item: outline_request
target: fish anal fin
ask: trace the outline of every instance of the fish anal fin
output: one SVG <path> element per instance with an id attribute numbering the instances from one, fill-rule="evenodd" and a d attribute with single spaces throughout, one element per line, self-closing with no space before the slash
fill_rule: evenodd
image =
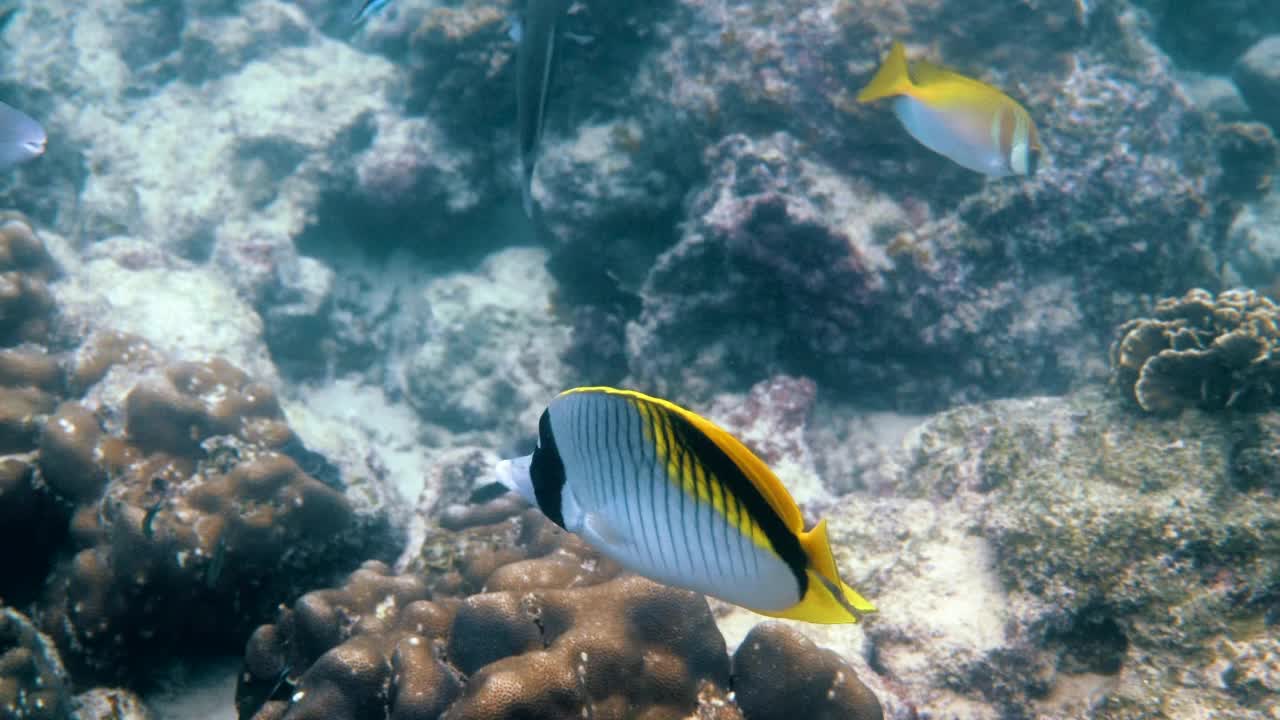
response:
<path id="1" fill-rule="evenodd" d="M 833 555 L 827 528 L 827 522 L 825 518 L 817 523 L 814 528 L 800 535 L 801 543 L 812 564 L 811 575 L 817 575 L 827 591 L 833 594 L 839 594 L 840 598 L 832 598 L 842 605 L 860 612 L 874 612 L 877 608 L 846 584 L 842 580 Z"/>
<path id="2" fill-rule="evenodd" d="M 809 579 L 809 588 L 805 596 L 796 604 L 780 610 L 767 610 L 753 609 L 753 611 L 766 616 L 801 621 L 818 624 L 847 624 L 860 622 L 862 614 L 877 611 L 874 606 L 838 580 L 834 583 L 810 569 L 808 573 Z"/>

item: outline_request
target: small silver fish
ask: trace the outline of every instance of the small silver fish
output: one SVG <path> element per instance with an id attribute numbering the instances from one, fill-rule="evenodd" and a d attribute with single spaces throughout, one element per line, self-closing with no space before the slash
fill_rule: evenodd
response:
<path id="1" fill-rule="evenodd" d="M 0 171 L 35 158 L 43 154 L 46 148 L 47 136 L 42 126 L 31 117 L 7 104 L 0 102 Z"/>
<path id="2" fill-rule="evenodd" d="M 353 25 L 362 23 L 381 10 L 390 3 L 390 0 L 363 0 L 351 19 Z"/>
<path id="3" fill-rule="evenodd" d="M 546 106 L 551 85 L 561 20 L 568 11 L 570 0 L 528 0 L 522 21 L 513 26 L 513 37 L 517 39 L 517 121 L 519 136 L 522 179 L 522 198 L 524 211 L 528 217 L 533 218 L 532 180 L 544 127 Z"/>

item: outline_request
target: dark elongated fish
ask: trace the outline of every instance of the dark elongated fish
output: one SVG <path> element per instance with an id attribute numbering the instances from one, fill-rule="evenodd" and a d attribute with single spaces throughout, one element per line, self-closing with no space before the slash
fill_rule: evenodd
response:
<path id="1" fill-rule="evenodd" d="M 522 178 L 523 207 L 527 216 L 533 218 L 532 179 L 544 126 L 547 101 L 552 80 L 561 20 L 568 10 L 570 0 L 528 0 L 522 22 L 518 31 L 517 66 L 517 120 L 519 135 Z"/>
<path id="2" fill-rule="evenodd" d="M 353 15 L 351 20 L 352 24 L 360 24 L 389 4 L 391 0 L 363 0 Z"/>
<path id="3" fill-rule="evenodd" d="M 767 615 L 820 623 L 850 623 L 876 608 L 840 579 L 823 520 L 806 532 L 799 508 L 774 473 L 743 444 L 710 421 L 672 403 L 636 392 L 603 387 L 569 389 L 555 398 L 540 418 L 538 447 L 531 455 L 500 462 L 495 478 L 536 506 L 550 519 L 633 572 L 667 584 L 714 596 Z"/>
<path id="4" fill-rule="evenodd" d="M 43 154 L 45 150 L 47 137 L 44 129 L 36 120 L 7 104 L 0 102 L 0 170 L 28 161 Z"/>

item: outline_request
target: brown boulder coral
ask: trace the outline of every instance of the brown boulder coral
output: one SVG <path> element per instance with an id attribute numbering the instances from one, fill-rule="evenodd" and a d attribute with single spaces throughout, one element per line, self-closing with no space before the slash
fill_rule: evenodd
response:
<path id="1" fill-rule="evenodd" d="M 48 334 L 55 304 L 46 283 L 59 274 L 59 268 L 24 216 L 12 211 L 0 212 L 0 346 L 11 346 L 26 342 L 44 342 Z"/>
<path id="2" fill-rule="evenodd" d="M 64 382 L 57 356 L 49 353 L 51 319 L 56 309 L 46 284 L 59 273 L 59 268 L 25 218 L 16 212 L 0 212 L 0 421 L 0 548 L 24 548 L 24 552 L 0 551 L 0 597 L 11 603 L 24 603 L 35 593 L 48 568 L 52 556 L 65 534 L 67 514 L 36 470 L 37 447 L 44 417 L 56 407 Z"/>
<path id="3" fill-rule="evenodd" d="M 42 607 L 42 625 L 60 642 L 69 662 L 109 677 L 130 672 L 125 659 L 143 652 L 164 654 L 189 646 L 218 647 L 237 642 L 280 600 L 298 591 L 301 580 L 342 566 L 341 558 L 373 552 L 355 511 L 345 495 L 304 471 L 295 458 L 305 459 L 272 391 L 223 360 L 177 364 L 136 384 L 123 401 L 123 416 L 105 421 L 79 404 L 66 403 L 48 418 L 37 462 L 47 483 L 59 496 L 78 507 L 70 527 L 77 553 L 53 573 Z"/>
<path id="4" fill-rule="evenodd" d="M 741 719 L 744 715 L 732 698 L 729 657 L 707 604 L 700 596 L 628 575 L 533 510 L 489 525 L 504 500 L 495 505 L 450 512 L 451 523 L 459 531 L 432 530 L 407 575 L 394 576 L 382 563 L 367 563 L 340 588 L 307 593 L 291 608 L 280 608 L 276 623 L 258 628 L 249 642 L 236 698 L 241 719 L 360 718 L 364 717 L 469 719 L 474 718 L 668 718 Z M 786 703 L 852 710 L 842 718 L 880 718 L 879 706 L 844 663 L 785 630 L 775 629 L 742 657 L 759 708 Z M 780 675 L 767 681 L 761 672 Z"/>
<path id="5" fill-rule="evenodd" d="M 0 456 L 0 548 L 5 548 L 0 554 L 0 600 L 15 604 L 23 604 L 39 593 L 39 587 L 48 571 L 53 552 L 66 536 L 67 512 L 38 476 L 30 454 Z M 23 548 L 23 552 L 15 552 L 13 548 Z"/>
<path id="6" fill-rule="evenodd" d="M 790 720 L 798 708 L 803 708 L 806 720 L 881 720 L 882 710 L 878 700 L 836 653 L 819 647 L 785 623 L 765 622 L 753 628 L 733 656 L 734 683 L 737 703 L 749 720 Z M 806 667 L 806 672 L 793 672 L 795 667 Z"/>
<path id="7" fill-rule="evenodd" d="M 1119 338 L 1111 347 L 1113 382 L 1147 412 L 1170 412 L 1185 408 L 1257 410 L 1275 406 L 1280 392 L 1280 357 L 1275 354 L 1280 335 L 1280 305 L 1252 290 L 1231 290 L 1215 295 L 1196 288 L 1180 298 L 1167 298 L 1156 304 L 1155 317 L 1131 320 L 1118 329 Z"/>
<path id="8" fill-rule="evenodd" d="M 66 717 L 70 709 L 68 690 L 68 678 L 52 642 L 38 630 L 25 616 L 12 609 L 0 608 L 0 718 L 19 720 L 56 720 Z"/>

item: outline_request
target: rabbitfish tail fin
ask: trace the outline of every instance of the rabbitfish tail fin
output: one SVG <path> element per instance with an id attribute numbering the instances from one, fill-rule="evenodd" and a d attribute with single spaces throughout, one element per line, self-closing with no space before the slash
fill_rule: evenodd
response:
<path id="1" fill-rule="evenodd" d="M 908 69 L 904 46 L 899 41 L 895 41 L 888 56 L 871 80 L 859 93 L 856 98 L 858 102 L 869 102 L 884 98 L 909 94 L 914 88 Z"/>

